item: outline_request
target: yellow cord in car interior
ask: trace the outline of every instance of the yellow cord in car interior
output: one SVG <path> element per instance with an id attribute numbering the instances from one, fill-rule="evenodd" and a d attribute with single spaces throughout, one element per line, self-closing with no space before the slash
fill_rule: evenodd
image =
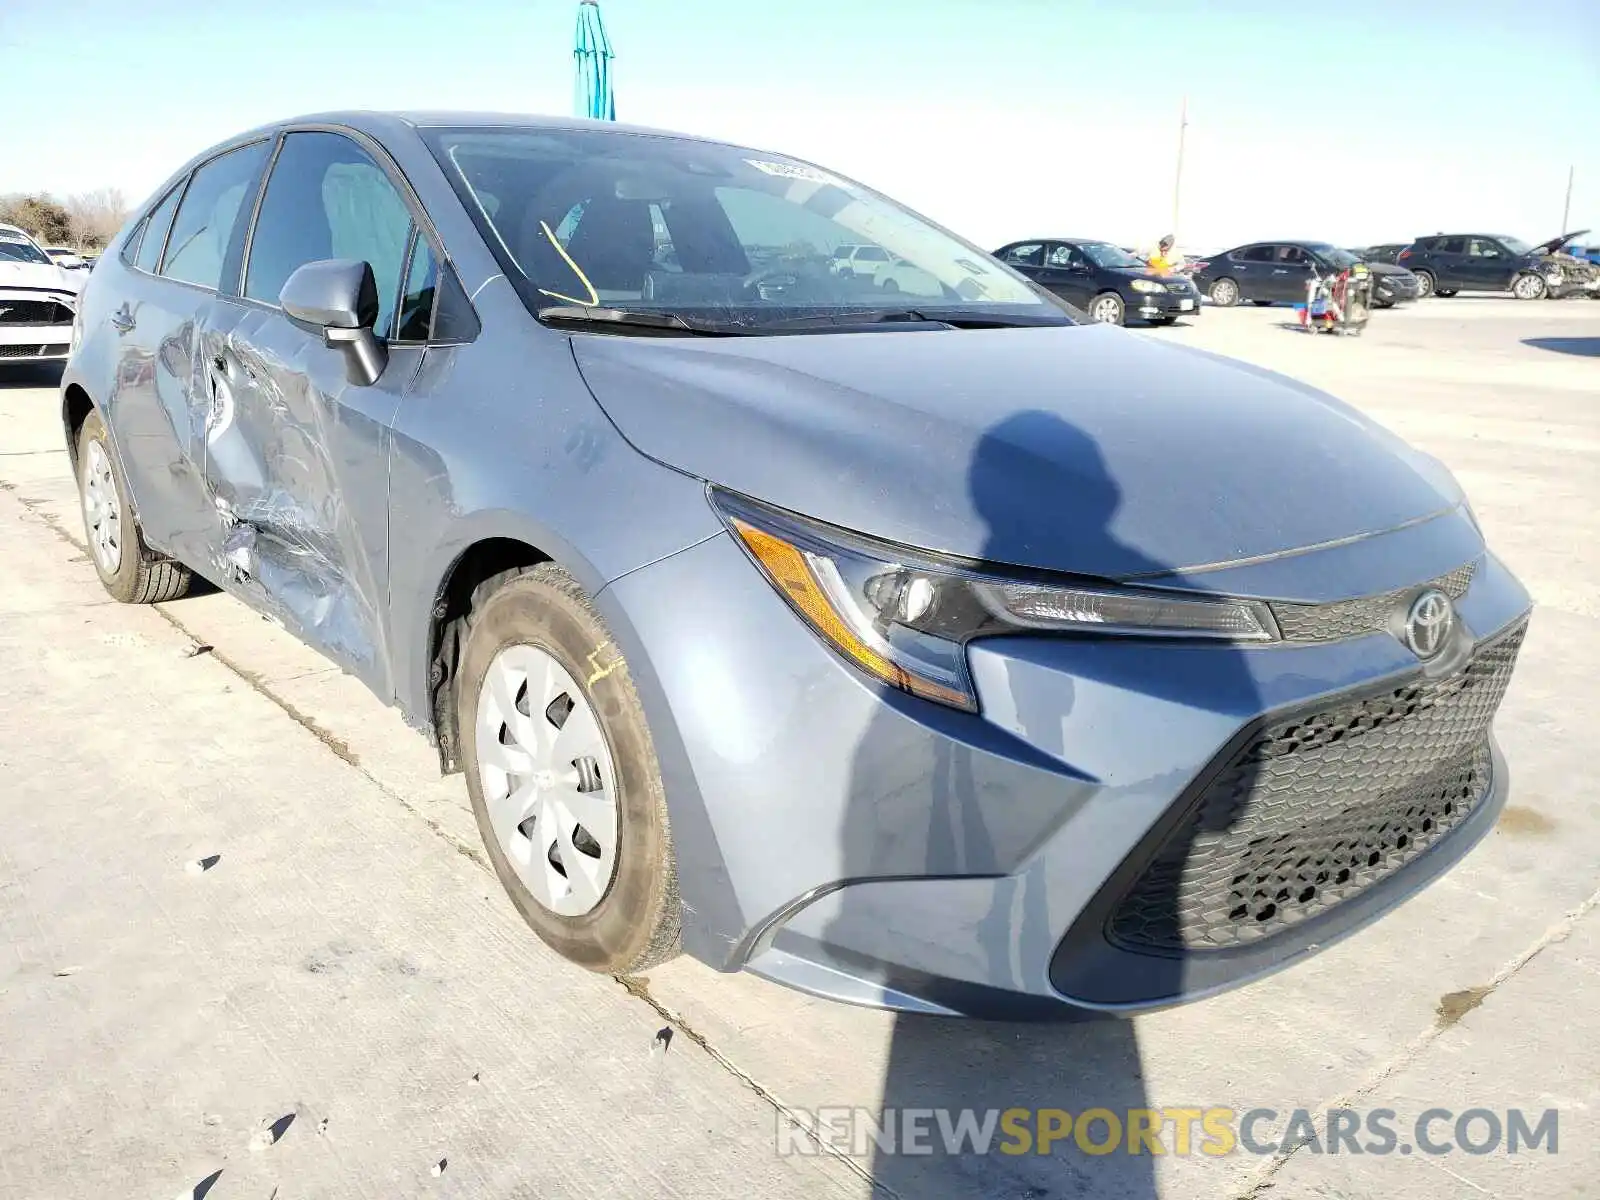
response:
<path id="1" fill-rule="evenodd" d="M 559 242 L 548 224 L 541 219 L 540 225 L 543 232 L 552 245 L 589 291 L 590 298 L 585 300 L 541 288 L 540 292 L 545 295 L 577 305 L 589 307 L 599 307 L 600 299 L 598 293 L 588 278 Z"/>

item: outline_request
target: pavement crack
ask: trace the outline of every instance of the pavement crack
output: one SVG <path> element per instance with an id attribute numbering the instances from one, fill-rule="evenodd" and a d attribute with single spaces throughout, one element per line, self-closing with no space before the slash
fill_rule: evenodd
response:
<path id="1" fill-rule="evenodd" d="M 364 767 L 348 744 L 276 692 L 256 673 L 235 662 L 224 652 L 212 646 L 208 654 L 252 690 L 273 704 L 325 746 L 328 750 L 374 785 L 382 794 L 420 821 L 437 837 L 485 870 L 490 868 L 480 849 L 454 836 L 439 822 L 422 811 L 419 806 Z M 197 645 L 206 645 L 163 605 L 154 605 L 153 610 L 178 631 Z"/>
<path id="2" fill-rule="evenodd" d="M 650 992 L 647 978 L 642 976 L 612 976 L 626 991 L 652 1008 L 659 1017 L 706 1053 L 714 1063 L 755 1094 L 815 1146 L 821 1154 L 834 1160 L 869 1186 L 873 1194 L 893 1200 L 903 1200 L 902 1194 L 874 1178 L 871 1172 L 855 1160 L 819 1139 L 805 1118 L 718 1049 L 683 1016 L 658 999 Z"/>
<path id="3" fill-rule="evenodd" d="M 1390 1078 L 1414 1062 L 1469 1012 L 1476 1008 L 1522 971 L 1550 946 L 1566 941 L 1577 924 L 1600 906 L 1599 888 L 1550 927 L 1527 947 L 1501 966 L 1486 984 L 1449 994 L 1442 999 L 1433 1022 L 1351 1091 L 1326 1101 L 1312 1112 L 1323 1114 L 1316 1127 L 1317 1138 L 1327 1142 L 1326 1115 L 1333 1109 L 1357 1108 Z M 1306 1143 L 1301 1142 L 1279 1150 L 1235 1200 L 1258 1200 L 1276 1185 L 1276 1177 L 1285 1165 Z"/>

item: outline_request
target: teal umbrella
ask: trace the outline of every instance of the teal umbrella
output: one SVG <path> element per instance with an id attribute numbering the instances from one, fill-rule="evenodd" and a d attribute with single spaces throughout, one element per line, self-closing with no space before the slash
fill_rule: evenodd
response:
<path id="1" fill-rule="evenodd" d="M 616 121 L 615 101 L 612 82 L 612 62 L 614 54 L 604 28 L 597 0 L 581 0 L 578 10 L 574 50 L 575 68 L 574 108 L 577 116 Z"/>

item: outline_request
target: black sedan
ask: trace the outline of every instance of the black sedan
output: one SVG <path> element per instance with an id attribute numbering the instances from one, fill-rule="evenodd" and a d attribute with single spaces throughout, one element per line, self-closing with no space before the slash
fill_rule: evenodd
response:
<path id="1" fill-rule="evenodd" d="M 1214 304 L 1225 307 L 1244 301 L 1265 305 L 1280 302 L 1305 302 L 1313 270 L 1322 275 L 1338 273 L 1363 261 L 1350 252 L 1325 242 L 1303 241 L 1284 241 L 1246 244 L 1212 258 L 1196 273 L 1195 282 Z M 1419 297 L 1418 282 L 1410 272 L 1394 265 L 1368 261 L 1366 265 L 1374 278 L 1374 303 L 1382 308 Z"/>
<path id="2" fill-rule="evenodd" d="M 1122 324 L 1134 317 L 1156 324 L 1168 324 L 1180 316 L 1194 316 L 1200 308 L 1200 294 L 1186 277 L 1157 274 L 1147 263 L 1105 241 L 1073 238 L 1042 238 L 1011 243 L 995 252 L 995 256 L 1100 322 Z"/>

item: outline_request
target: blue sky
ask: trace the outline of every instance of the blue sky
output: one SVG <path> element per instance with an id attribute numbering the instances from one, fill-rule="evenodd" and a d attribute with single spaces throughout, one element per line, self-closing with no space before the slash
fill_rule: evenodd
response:
<path id="1" fill-rule="evenodd" d="M 614 47 L 621 119 L 736 140 L 813 159 L 875 186 L 986 246 L 1050 231 L 1146 244 L 1170 227 L 1179 104 L 1190 102 L 1180 240 L 1206 249 L 1267 236 L 1317 237 L 1348 243 L 1396 240 L 1451 227 L 1498 230 L 1538 241 L 1557 232 L 1569 164 L 1577 167 L 1571 225 L 1600 228 L 1600 4 L 1592 0 L 1343 0 L 1330 4 L 1213 0 L 805 0 L 601 0 Z M 0 0 L 0 74 L 14 103 L 0 143 L 0 192 L 44 189 L 62 193 L 110 185 L 141 199 L 183 159 L 239 129 L 281 116 L 336 107 L 470 108 L 565 113 L 571 108 L 572 0 Z"/>

